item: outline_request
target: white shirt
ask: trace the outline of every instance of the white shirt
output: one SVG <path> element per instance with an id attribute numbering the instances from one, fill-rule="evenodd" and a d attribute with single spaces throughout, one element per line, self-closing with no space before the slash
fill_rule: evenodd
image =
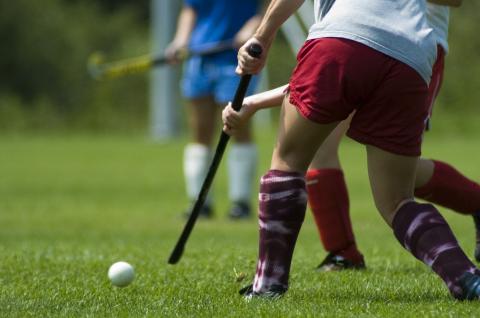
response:
<path id="1" fill-rule="evenodd" d="M 436 40 L 436 42 L 442 46 L 447 54 L 449 49 L 448 42 L 448 37 L 449 21 L 450 9 L 448 6 L 444 6 L 427 3 L 427 17 L 429 25 L 434 29 Z"/>
<path id="2" fill-rule="evenodd" d="M 433 30 L 429 25 L 425 14 L 427 6 L 425 0 L 315 0 L 315 11 L 316 23 L 310 28 L 308 39 L 329 37 L 346 38 L 361 43 L 396 59 L 408 65 L 417 71 L 428 84 L 430 80 L 432 69 L 436 56 L 436 40 Z"/>

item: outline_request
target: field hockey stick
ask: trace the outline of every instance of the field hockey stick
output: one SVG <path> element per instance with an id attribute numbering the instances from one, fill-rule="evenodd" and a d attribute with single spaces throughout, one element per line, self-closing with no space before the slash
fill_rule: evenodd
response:
<path id="1" fill-rule="evenodd" d="M 103 62 L 104 59 L 101 53 L 96 52 L 91 54 L 87 62 L 87 68 L 89 73 L 93 78 L 98 79 L 113 78 L 143 72 L 153 67 L 163 65 L 169 62 L 169 58 L 165 55 L 157 56 L 156 57 L 149 54 L 127 59 L 110 62 Z M 177 56 L 177 59 L 184 60 L 192 56 L 198 56 L 209 55 L 222 52 L 234 48 L 234 42 L 231 40 L 211 44 L 207 44 L 190 49 L 180 50 Z"/>
<path id="2" fill-rule="evenodd" d="M 180 259 L 183 253 L 186 243 L 199 215 L 200 211 L 206 199 L 209 190 L 221 160 L 230 137 L 229 135 L 222 131 L 215 152 L 214 156 L 195 203 L 190 213 L 188 220 L 168 260 L 168 264 L 176 264 Z M 236 90 L 232 104 L 232 108 L 238 112 L 242 106 L 243 102 L 249 83 L 251 79 L 251 75 L 243 75 Z M 248 53 L 253 57 L 261 57 L 262 49 L 259 45 L 253 44 L 248 48 Z"/>

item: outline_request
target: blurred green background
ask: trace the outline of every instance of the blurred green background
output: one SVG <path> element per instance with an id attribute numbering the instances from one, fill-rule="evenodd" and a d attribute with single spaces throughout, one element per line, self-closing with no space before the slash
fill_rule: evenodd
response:
<path id="1" fill-rule="evenodd" d="M 123 58 L 150 52 L 149 23 L 149 1 L 119 0 L 39 0 L 0 0 L 0 40 L 2 44 L 0 52 L 0 130 L 1 134 L 75 132 L 112 133 L 148 133 L 148 73 L 107 81 L 98 82 L 91 79 L 86 72 L 86 62 L 89 55 L 96 50 L 104 51 L 108 59 Z M 447 60 L 444 85 L 435 110 L 434 128 L 436 132 L 455 133 L 470 133 L 476 128 L 478 119 L 478 102 L 480 95 L 480 59 L 480 38 L 477 33 L 478 15 L 480 5 L 479 1 L 465 1 L 461 8 L 453 10 L 450 36 L 451 50 Z M 276 86 L 286 82 L 294 64 L 294 58 L 289 49 L 284 39 L 279 36 L 271 53 L 269 63 L 270 86 Z"/>

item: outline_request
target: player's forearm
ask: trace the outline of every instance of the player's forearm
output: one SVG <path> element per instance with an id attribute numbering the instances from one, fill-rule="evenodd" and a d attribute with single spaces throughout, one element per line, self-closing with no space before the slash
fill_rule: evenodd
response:
<path id="1" fill-rule="evenodd" d="M 255 16 L 249 19 L 240 30 L 236 35 L 233 43 L 239 47 L 243 45 L 249 38 L 251 38 L 257 29 L 262 19 L 262 15 L 255 15 Z"/>
<path id="2" fill-rule="evenodd" d="M 289 84 L 287 84 L 280 87 L 267 91 L 253 95 L 249 96 L 250 97 L 245 98 L 245 104 L 248 104 L 251 109 L 256 112 L 261 109 L 275 107 L 280 106 L 285 95 L 285 92 Z"/>
<path id="3" fill-rule="evenodd" d="M 254 36 L 253 35 L 260 25 L 267 9 L 268 5 L 268 1 L 264 1 L 263 0 L 260 8 L 257 14 L 248 20 L 245 24 L 243 28 L 244 29 L 250 33 L 250 36 Z"/>
<path id="4" fill-rule="evenodd" d="M 177 24 L 177 30 L 173 42 L 182 45 L 187 45 L 189 41 L 191 33 L 195 25 L 196 21 L 196 14 L 193 8 L 187 6 L 181 9 Z"/>
<path id="5" fill-rule="evenodd" d="M 258 39 L 263 43 L 269 45 L 273 40 L 277 31 L 284 22 L 304 3 L 304 0 L 272 0 L 269 5 L 262 21 L 254 36 Z"/>
<path id="6" fill-rule="evenodd" d="M 456 7 L 460 7 L 462 3 L 462 0 L 428 0 L 428 2 L 439 5 L 449 6 Z"/>
<path id="7" fill-rule="evenodd" d="M 252 36 L 258 28 L 262 20 L 262 16 L 259 14 L 258 14 L 248 20 L 243 27 L 242 30 L 246 33 L 250 34 L 250 36 Z"/>
<path id="8" fill-rule="evenodd" d="M 285 94 L 285 91 L 288 85 L 286 85 L 261 93 L 250 96 L 244 99 L 243 106 L 239 111 L 235 111 L 230 102 L 222 112 L 222 120 L 224 124 L 224 131 L 228 134 L 233 134 L 240 128 L 245 125 L 256 112 L 261 109 L 272 107 L 280 105 Z"/>

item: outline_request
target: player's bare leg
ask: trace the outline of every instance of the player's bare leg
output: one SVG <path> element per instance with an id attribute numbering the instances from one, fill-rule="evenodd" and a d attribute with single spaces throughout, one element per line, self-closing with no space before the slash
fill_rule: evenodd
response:
<path id="1" fill-rule="evenodd" d="M 458 213 L 472 216 L 474 220 L 476 231 L 475 257 L 477 261 L 480 261 L 480 185 L 464 176 L 463 174 L 447 163 L 435 160 L 420 159 L 417 171 L 417 179 L 416 183 L 415 196 L 421 198 L 448 208 Z"/>
<path id="2" fill-rule="evenodd" d="M 413 189 L 414 189 L 415 176 L 418 159 L 417 157 L 412 157 L 402 156 L 390 153 L 373 146 L 366 146 L 367 150 L 368 169 L 370 184 L 372 189 L 375 205 L 386 222 L 391 225 L 397 209 L 406 202 L 410 201 L 414 201 Z"/>
<path id="3" fill-rule="evenodd" d="M 217 124 L 218 108 L 212 97 L 205 97 L 191 100 L 188 104 L 188 122 L 191 142 L 185 147 L 184 154 L 184 172 L 187 194 L 190 201 L 193 202 L 197 197 L 208 169 L 211 158 L 211 150 L 212 142 L 215 132 L 215 128 Z M 203 217 L 210 217 L 212 214 L 211 198 L 209 196 L 203 208 L 199 214 Z"/>
<path id="4" fill-rule="evenodd" d="M 348 120 L 339 125 L 326 140 L 317 153 L 307 174 L 307 188 L 309 192 L 309 201 L 312 206 L 315 218 L 325 249 L 330 252 L 325 261 L 320 264 L 319 269 L 323 270 L 334 270 L 352 267 L 350 263 L 357 256 L 361 255 L 356 247 L 349 252 L 348 248 L 345 252 L 351 255 L 343 255 L 335 251 L 340 250 L 339 245 L 345 246 L 345 242 L 355 241 L 348 212 L 348 195 L 344 183 L 338 181 L 343 178 L 338 155 L 338 146 L 347 127 Z M 446 163 L 434 160 L 420 158 L 418 162 L 415 183 L 415 196 L 449 208 L 461 214 L 472 215 L 475 223 L 476 233 L 475 258 L 480 262 L 480 185 L 467 178 L 454 168 Z M 363 257 L 357 257 L 358 264 L 363 264 Z M 335 169 L 339 169 L 336 177 L 337 181 L 333 180 Z M 329 200 L 336 206 L 328 205 Z"/>
<path id="5" fill-rule="evenodd" d="M 229 197 L 231 204 L 228 214 L 229 218 L 234 219 L 245 219 L 251 217 L 251 199 L 252 195 L 253 181 L 256 175 L 257 159 L 258 159 L 257 148 L 253 141 L 251 127 L 247 124 L 239 129 L 234 138 L 235 143 L 231 144 L 228 154 L 227 163 L 228 169 Z"/>
<path id="6" fill-rule="evenodd" d="M 308 199 L 315 222 L 323 245 L 328 254 L 316 269 L 320 271 L 333 271 L 347 269 L 356 269 L 365 268 L 364 258 L 357 247 L 349 213 L 349 200 L 348 191 L 338 154 L 339 145 L 350 123 L 351 116 L 346 120 L 341 122 L 330 134 L 316 153 L 307 172 L 307 185 Z"/>
<path id="7" fill-rule="evenodd" d="M 321 125 L 313 122 L 303 117 L 292 104 L 288 101 L 289 97 L 287 94 L 282 105 L 281 117 L 278 134 L 273 153 L 271 163 L 271 169 L 292 172 L 305 172 L 312 161 L 317 150 L 338 124 L 336 123 Z"/>
<path id="8" fill-rule="evenodd" d="M 415 182 L 415 189 L 425 186 L 432 177 L 434 172 L 434 164 L 432 160 L 431 160 L 420 158 L 417 166 L 417 170 Z"/>
<path id="9" fill-rule="evenodd" d="M 211 147 L 214 136 L 216 132 L 215 128 L 217 127 L 219 109 L 212 97 L 204 97 L 191 100 L 188 104 L 187 112 L 188 114 L 188 123 L 190 130 L 191 138 L 189 139 L 196 143 Z"/>
<path id="10" fill-rule="evenodd" d="M 348 118 L 348 119 L 339 123 L 326 139 L 319 149 L 317 151 L 308 169 L 321 169 L 326 168 L 341 169 L 341 165 L 338 154 L 339 145 L 347 130 L 348 129 L 351 117 Z"/>
<path id="11" fill-rule="evenodd" d="M 255 278 L 253 285 L 241 291 L 250 297 L 257 296 L 266 296 L 275 297 L 284 293 L 288 287 L 288 281 L 292 256 L 298 234 L 304 219 L 307 201 L 307 196 L 304 175 L 316 151 L 322 142 L 337 124 L 319 125 L 302 117 L 294 106 L 290 104 L 287 96 L 283 103 L 277 140 L 273 152 L 270 170 L 261 179 L 259 201 L 259 225 L 260 229 L 259 252 Z"/>
<path id="12" fill-rule="evenodd" d="M 460 299 L 471 299 L 479 297 L 478 285 L 480 284 L 480 277 L 476 275 L 479 271 L 463 252 L 451 230 L 445 220 L 434 206 L 430 204 L 419 204 L 413 200 L 413 195 L 416 169 L 418 162 L 417 157 L 409 157 L 393 154 L 372 146 L 367 146 L 368 169 L 371 186 L 376 206 L 387 223 L 391 226 L 398 241 L 414 256 L 428 266 L 441 277 L 454 297 Z"/>

